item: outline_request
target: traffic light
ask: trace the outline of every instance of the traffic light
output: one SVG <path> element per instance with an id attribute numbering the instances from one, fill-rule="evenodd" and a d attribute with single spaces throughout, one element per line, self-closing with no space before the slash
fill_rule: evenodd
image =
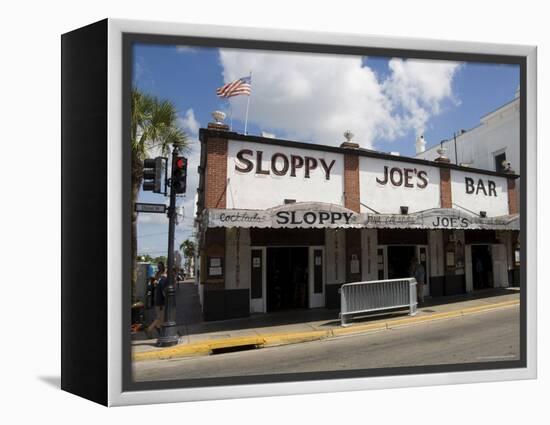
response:
<path id="1" fill-rule="evenodd" d="M 165 158 L 161 157 L 157 157 L 153 159 L 145 159 L 143 163 L 143 191 L 152 191 L 155 193 L 162 193 L 162 182 L 164 175 L 164 164 Z"/>
<path id="2" fill-rule="evenodd" d="M 172 187 L 177 194 L 181 194 L 186 192 L 187 165 L 187 158 L 181 156 L 177 156 L 174 161 L 172 165 L 172 176 L 171 183 Z"/>

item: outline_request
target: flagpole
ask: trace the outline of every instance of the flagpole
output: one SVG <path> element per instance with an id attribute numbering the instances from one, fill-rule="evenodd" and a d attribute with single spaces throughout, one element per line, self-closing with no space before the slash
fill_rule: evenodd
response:
<path id="1" fill-rule="evenodd" d="M 251 93 L 248 96 L 246 110 L 245 123 L 244 134 L 247 135 L 247 126 L 248 118 L 249 108 Z M 251 70 L 249 75 L 250 79 L 250 84 L 251 82 L 251 77 L 252 73 Z"/>
<path id="2" fill-rule="evenodd" d="M 230 100 L 230 98 L 228 98 L 228 102 L 230 106 L 230 131 L 232 131 L 232 104 Z"/>

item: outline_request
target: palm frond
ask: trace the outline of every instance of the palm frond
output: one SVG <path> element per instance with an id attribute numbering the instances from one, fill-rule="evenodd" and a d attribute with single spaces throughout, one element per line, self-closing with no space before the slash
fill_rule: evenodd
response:
<path id="1" fill-rule="evenodd" d="M 170 145 L 176 144 L 181 149 L 185 151 L 188 149 L 188 138 L 184 131 L 178 126 L 178 117 L 176 108 L 169 100 L 159 100 L 157 97 L 146 94 L 135 88 L 132 91 L 131 132 L 131 144 L 134 158 L 141 161 L 147 157 L 150 149 L 155 147 L 159 147 L 163 155 L 168 155 L 170 149 Z"/>

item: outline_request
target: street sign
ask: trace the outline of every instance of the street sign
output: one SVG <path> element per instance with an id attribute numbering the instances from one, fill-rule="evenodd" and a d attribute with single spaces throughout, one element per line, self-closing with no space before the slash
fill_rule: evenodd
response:
<path id="1" fill-rule="evenodd" d="M 140 203 L 136 203 L 135 206 L 135 211 L 137 212 L 158 213 L 166 213 L 166 205 L 164 204 L 160 204 Z"/>

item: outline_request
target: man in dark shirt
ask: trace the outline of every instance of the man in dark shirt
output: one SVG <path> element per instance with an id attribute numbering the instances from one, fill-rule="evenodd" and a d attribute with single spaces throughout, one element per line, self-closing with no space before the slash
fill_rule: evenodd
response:
<path id="1" fill-rule="evenodd" d="M 165 289 L 167 282 L 167 276 L 164 264 L 160 261 L 158 264 L 158 269 L 156 277 L 156 285 L 154 293 L 154 301 L 156 316 L 155 320 L 152 322 L 146 330 L 146 333 L 149 338 L 153 338 L 153 330 L 156 329 L 160 333 L 164 321 L 165 293 Z"/>
<path id="2" fill-rule="evenodd" d="M 414 277 L 417 283 L 416 290 L 417 288 L 417 301 L 421 304 L 424 300 L 424 291 L 425 275 L 425 271 L 424 267 L 420 261 L 419 263 L 418 258 L 414 257 L 411 261 L 410 269 L 409 270 L 409 274 Z"/>

